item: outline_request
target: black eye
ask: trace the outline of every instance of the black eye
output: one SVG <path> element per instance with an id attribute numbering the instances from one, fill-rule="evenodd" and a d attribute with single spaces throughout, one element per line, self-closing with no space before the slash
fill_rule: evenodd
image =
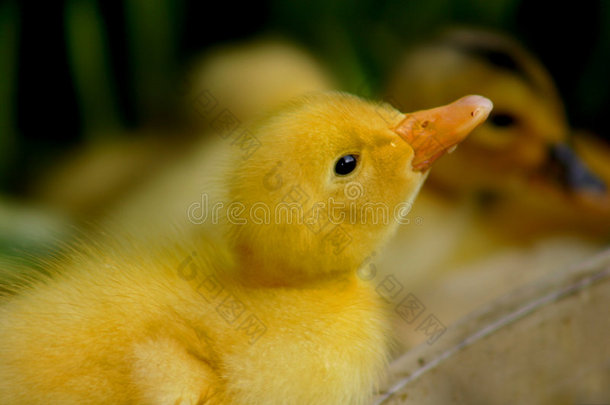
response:
<path id="1" fill-rule="evenodd" d="M 335 166 L 335 173 L 339 175 L 346 175 L 352 172 L 356 168 L 357 162 L 357 156 L 350 154 L 351 155 L 346 155 L 338 159 Z"/>
<path id="2" fill-rule="evenodd" d="M 509 127 L 515 124 L 515 118 L 513 115 L 505 113 L 496 113 L 494 114 L 492 113 L 489 118 L 489 122 L 493 125 L 497 127 Z"/>

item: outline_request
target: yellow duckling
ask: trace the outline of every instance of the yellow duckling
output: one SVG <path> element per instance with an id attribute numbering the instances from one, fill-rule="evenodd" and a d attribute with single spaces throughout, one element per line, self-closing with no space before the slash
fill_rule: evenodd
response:
<path id="1" fill-rule="evenodd" d="M 544 274 L 578 262 L 602 248 L 610 234 L 610 201 L 602 183 L 566 144 L 570 132 L 561 101 L 550 76 L 539 62 L 519 45 L 504 36 L 483 31 L 463 29 L 449 32 L 438 40 L 410 51 L 399 65 L 387 88 L 388 99 L 396 106 L 409 110 L 423 108 L 450 100 L 454 93 L 474 92 L 494 100 L 494 110 L 487 121 L 475 130 L 459 148 L 459 152 L 442 159 L 431 173 L 410 216 L 410 223 L 402 226 L 383 254 L 373 258 L 376 269 L 394 276 L 445 324 L 449 324 L 488 301 Z M 407 347 L 422 340 L 426 337 L 401 318 L 397 323 Z"/>
<path id="2" fill-rule="evenodd" d="M 335 88 L 330 75 L 322 64 L 312 55 L 297 44 L 284 39 L 264 37 L 243 42 L 233 43 L 215 47 L 194 62 L 187 77 L 187 95 L 183 108 L 188 114 L 193 125 L 205 131 L 212 129 L 218 112 L 227 108 L 235 118 L 241 122 L 248 121 L 283 104 L 294 97 L 314 91 L 327 91 Z"/>
<path id="3" fill-rule="evenodd" d="M 371 284 L 359 278 L 356 271 L 367 256 L 390 236 L 405 208 L 413 201 L 433 161 L 459 142 L 488 116 L 492 102 L 480 96 L 469 96 L 443 107 L 404 115 L 388 105 L 371 104 L 345 94 L 325 93 L 305 97 L 280 109 L 251 131 L 264 146 L 247 159 L 236 155 L 227 170 L 227 205 L 223 211 L 224 224 L 205 238 L 184 237 L 161 247 L 122 240 L 109 245 L 84 243 L 66 257 L 44 263 L 53 276 L 23 288 L 0 307 L 0 397 L 5 404 L 366 404 L 387 359 L 388 330 L 382 299 Z M 379 206 L 392 215 L 381 221 L 375 215 Z M 268 173 L 274 173 L 274 182 L 268 181 Z"/>

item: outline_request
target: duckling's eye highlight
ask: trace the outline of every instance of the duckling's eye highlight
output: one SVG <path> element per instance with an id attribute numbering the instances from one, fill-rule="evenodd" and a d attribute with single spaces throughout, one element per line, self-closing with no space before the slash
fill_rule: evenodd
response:
<path id="1" fill-rule="evenodd" d="M 504 113 L 492 113 L 488 120 L 491 124 L 497 127 L 501 127 L 505 128 L 514 125 L 516 120 L 514 116 L 510 114 Z"/>
<path id="2" fill-rule="evenodd" d="M 357 164 L 357 155 L 350 154 L 340 157 L 335 165 L 335 173 L 338 175 L 346 175 L 352 172 L 356 168 Z"/>

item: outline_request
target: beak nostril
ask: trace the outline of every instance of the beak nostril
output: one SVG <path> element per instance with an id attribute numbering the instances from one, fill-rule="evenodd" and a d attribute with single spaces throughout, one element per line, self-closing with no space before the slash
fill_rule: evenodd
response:
<path id="1" fill-rule="evenodd" d="M 475 108 L 471 113 L 471 117 L 474 117 L 472 118 L 479 116 L 485 110 L 481 108 Z"/>
<path id="2" fill-rule="evenodd" d="M 424 120 L 421 124 L 421 127 L 424 128 L 425 128 L 429 125 L 429 121 L 427 119 L 425 122 Z"/>

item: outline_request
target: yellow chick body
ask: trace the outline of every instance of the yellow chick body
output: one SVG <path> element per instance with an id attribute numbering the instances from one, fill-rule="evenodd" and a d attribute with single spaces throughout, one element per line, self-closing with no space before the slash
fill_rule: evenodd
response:
<path id="1" fill-rule="evenodd" d="M 245 287 L 235 280 L 225 277 L 206 262 L 211 260 L 224 271 L 229 266 L 225 251 L 199 244 L 189 249 L 179 245 L 167 255 L 156 256 L 148 252 L 129 252 L 137 260 L 127 262 L 124 254 L 114 258 L 106 250 L 72 258 L 73 264 L 61 268 L 67 275 L 23 293 L 20 297 L 2 306 L 0 339 L 2 350 L 0 394 L 5 404 L 59 403 L 63 404 L 138 403 L 146 404 L 251 403 L 363 403 L 363 387 L 372 387 L 383 368 L 388 334 L 382 307 L 373 290 L 354 275 L 343 283 L 327 282 L 308 289 L 284 288 L 271 291 Z M 194 259 L 185 268 L 179 265 L 190 258 Z"/>
<path id="2" fill-rule="evenodd" d="M 0 308 L 0 396 L 6 404 L 272 404 L 366 404 L 383 371 L 388 354 L 388 323 L 383 300 L 371 284 L 359 278 L 356 271 L 368 255 L 393 233 L 397 220 L 374 221 L 374 212 L 365 208 L 371 203 L 383 203 L 391 212 L 412 202 L 425 178 L 430 164 L 463 138 L 488 116 L 492 103 L 479 96 L 466 97 L 447 106 L 404 115 L 387 105 L 370 104 L 351 96 L 333 93 L 309 96 L 284 107 L 253 130 L 266 146 L 248 160 L 236 156 L 227 172 L 227 197 L 244 209 L 226 209 L 222 227 L 213 227 L 207 237 L 168 234 L 166 243 L 117 238 L 114 242 L 82 243 L 64 257 L 42 263 L 52 276 L 18 289 L 17 295 L 6 298 Z M 288 206 L 309 214 L 324 200 L 332 207 L 323 223 L 301 215 L 293 221 L 286 216 L 286 198 L 297 199 Z M 265 178 L 281 162 L 284 183 L 266 184 Z M 266 205 L 282 215 L 263 222 L 257 212 Z"/>

